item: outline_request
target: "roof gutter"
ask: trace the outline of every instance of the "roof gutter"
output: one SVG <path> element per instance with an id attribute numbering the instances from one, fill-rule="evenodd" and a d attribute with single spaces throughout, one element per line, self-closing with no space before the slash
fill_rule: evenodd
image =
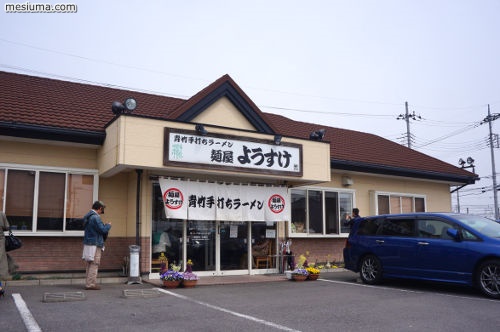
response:
<path id="1" fill-rule="evenodd" d="M 471 176 L 461 175 L 446 173 L 431 172 L 429 171 L 389 166 L 385 165 L 373 164 L 343 160 L 331 159 L 330 165 L 332 169 L 337 169 L 349 171 L 362 172 L 387 175 L 407 177 L 450 182 L 466 184 L 473 184 L 480 178 L 475 174 L 471 173 Z"/>
<path id="2" fill-rule="evenodd" d="M 0 122 L 0 135 L 22 138 L 26 138 L 44 140 L 48 140 L 64 142 L 79 143 L 95 145 L 103 145 L 106 136 L 105 132 L 88 131 L 71 129 L 34 125 L 21 124 L 9 122 Z"/>

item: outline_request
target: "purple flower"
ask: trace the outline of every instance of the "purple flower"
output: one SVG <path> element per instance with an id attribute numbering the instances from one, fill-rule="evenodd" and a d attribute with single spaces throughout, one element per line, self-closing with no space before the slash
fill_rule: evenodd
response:
<path id="1" fill-rule="evenodd" d="M 167 271 L 160 275 L 160 279 L 162 280 L 175 281 L 179 281 L 184 279 L 184 277 L 183 273 L 176 271 L 171 270 L 167 270 Z"/>
<path id="2" fill-rule="evenodd" d="M 199 280 L 199 278 L 195 273 L 191 272 L 184 272 L 183 275 L 184 280 Z"/>
<path id="3" fill-rule="evenodd" d="M 293 269 L 292 274 L 301 275 L 305 275 L 307 276 L 309 274 L 308 271 L 303 268 L 298 268 L 294 270 Z"/>

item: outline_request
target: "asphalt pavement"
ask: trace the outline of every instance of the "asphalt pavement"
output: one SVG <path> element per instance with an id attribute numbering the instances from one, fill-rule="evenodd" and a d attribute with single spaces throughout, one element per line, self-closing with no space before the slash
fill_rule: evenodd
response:
<path id="1" fill-rule="evenodd" d="M 268 276 L 255 276 L 252 282 L 242 282 L 243 278 L 232 278 L 233 282 L 206 284 L 191 288 L 166 289 L 158 285 L 144 282 L 140 284 L 114 283 L 103 283 L 99 291 L 85 291 L 81 284 L 70 284 L 22 286 L 7 286 L 7 295 L 0 300 L 0 331 L 67 331 L 77 328 L 83 331 L 168 331 L 189 330 L 212 331 L 301 331 L 318 330 L 341 331 L 418 331 L 422 330 L 445 331 L 497 331 L 500 324 L 500 301 L 485 298 L 473 289 L 424 283 L 391 281 L 375 287 L 361 284 L 357 275 L 347 270 L 331 273 L 323 273 L 318 281 L 293 282 L 282 275 Z"/>

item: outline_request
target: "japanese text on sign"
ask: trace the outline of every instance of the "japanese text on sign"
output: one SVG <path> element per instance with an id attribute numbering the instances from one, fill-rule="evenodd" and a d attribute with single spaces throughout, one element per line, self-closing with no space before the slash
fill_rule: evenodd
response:
<path id="1" fill-rule="evenodd" d="M 299 145 L 289 144 L 275 145 L 257 141 L 245 141 L 227 138 L 198 136 L 194 134 L 184 133 L 169 132 L 168 158 L 168 162 L 182 162 L 227 167 L 247 168 L 258 170 L 286 172 L 292 175 L 300 175 L 301 171 L 301 149 Z"/>

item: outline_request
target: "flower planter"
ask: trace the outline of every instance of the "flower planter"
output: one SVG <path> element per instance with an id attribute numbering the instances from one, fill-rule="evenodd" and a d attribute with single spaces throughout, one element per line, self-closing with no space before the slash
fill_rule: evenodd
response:
<path id="1" fill-rule="evenodd" d="M 309 274 L 307 278 L 307 280 L 317 280 L 319 278 L 319 274 Z"/>
<path id="2" fill-rule="evenodd" d="M 292 275 L 292 280 L 297 281 L 305 281 L 307 279 L 307 275 L 295 274 Z"/>
<path id="3" fill-rule="evenodd" d="M 180 285 L 181 281 L 179 280 L 171 281 L 173 280 L 163 280 L 163 285 L 164 287 L 172 289 L 172 288 L 176 288 Z"/>
<path id="4" fill-rule="evenodd" d="M 196 286 L 197 282 L 197 280 L 183 280 L 182 285 L 185 288 L 192 288 Z"/>

